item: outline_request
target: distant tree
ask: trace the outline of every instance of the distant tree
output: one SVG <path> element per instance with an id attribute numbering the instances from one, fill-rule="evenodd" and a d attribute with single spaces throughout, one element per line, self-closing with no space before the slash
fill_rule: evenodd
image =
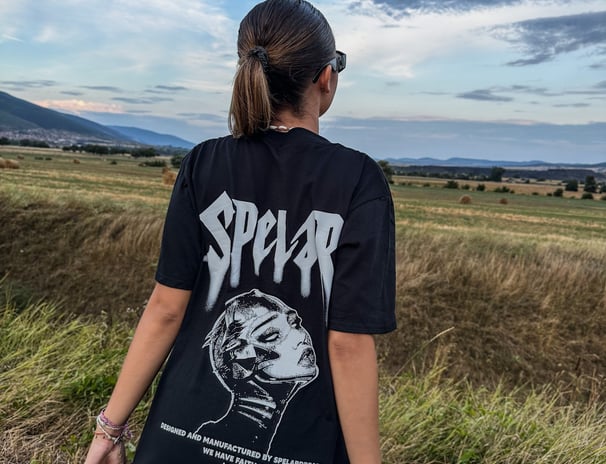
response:
<path id="1" fill-rule="evenodd" d="M 553 196 L 556 197 L 563 197 L 564 190 L 562 188 L 558 188 L 553 192 Z"/>
<path id="2" fill-rule="evenodd" d="M 594 198 L 592 193 L 588 192 L 584 192 L 581 197 L 581 199 L 589 199 L 593 200 Z"/>
<path id="3" fill-rule="evenodd" d="M 103 145 L 91 144 L 87 144 L 82 147 L 82 150 L 89 153 L 100 155 L 106 155 L 110 153 L 110 150 L 108 146 Z"/>
<path id="4" fill-rule="evenodd" d="M 0 145 L 10 145 L 11 141 L 6 137 L 0 137 Z"/>
<path id="5" fill-rule="evenodd" d="M 144 167 L 159 167 L 166 168 L 167 164 L 165 160 L 163 159 L 153 159 L 151 160 L 144 161 L 140 163 L 139 162 L 139 166 Z"/>
<path id="6" fill-rule="evenodd" d="M 453 189 L 458 189 L 459 187 L 459 185 L 457 181 L 452 180 L 448 180 L 444 186 L 444 188 Z"/>
<path id="7" fill-rule="evenodd" d="M 578 180 L 574 179 L 571 179 L 567 181 L 566 180 L 565 191 L 574 191 L 574 192 L 578 191 Z"/>
<path id="8" fill-rule="evenodd" d="M 379 160 L 378 163 L 382 170 L 388 182 L 391 184 L 393 183 L 393 177 L 394 171 L 392 167 L 390 165 L 388 161 L 384 160 Z"/>
<path id="9" fill-rule="evenodd" d="M 171 165 L 175 168 L 179 168 L 181 165 L 182 161 L 184 157 L 183 155 L 175 155 L 170 158 Z"/>
<path id="10" fill-rule="evenodd" d="M 501 182 L 502 180 L 503 174 L 505 173 L 505 169 L 501 167 L 496 167 L 496 166 L 491 168 L 491 171 L 488 180 L 495 182 Z"/>
<path id="11" fill-rule="evenodd" d="M 586 177 L 584 185 L 584 191 L 587 192 L 592 193 L 596 193 L 597 191 L 597 183 L 595 177 L 592 175 L 586 176 Z"/>
<path id="12" fill-rule="evenodd" d="M 486 187 L 485 184 L 479 183 L 476 187 L 476 191 L 485 191 Z"/>
<path id="13" fill-rule="evenodd" d="M 134 158 L 143 157 L 153 157 L 158 156 L 158 152 L 152 147 L 146 147 L 144 148 L 138 148 L 131 151 L 131 156 L 136 157 Z"/>
<path id="14" fill-rule="evenodd" d="M 22 139 L 18 141 L 20 146 L 29 147 L 46 148 L 50 148 L 49 144 L 43 141 L 28 139 Z"/>

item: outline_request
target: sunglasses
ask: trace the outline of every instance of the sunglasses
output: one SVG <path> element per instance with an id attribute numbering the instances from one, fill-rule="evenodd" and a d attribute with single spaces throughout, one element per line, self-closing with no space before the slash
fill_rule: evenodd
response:
<path id="1" fill-rule="evenodd" d="M 312 80 L 313 83 L 316 83 L 318 80 L 322 71 L 324 70 L 326 66 L 330 65 L 333 71 L 339 73 L 345 69 L 346 65 L 346 54 L 342 52 L 337 50 L 336 53 L 336 57 L 331 60 L 327 63 L 322 66 L 314 76 Z"/>

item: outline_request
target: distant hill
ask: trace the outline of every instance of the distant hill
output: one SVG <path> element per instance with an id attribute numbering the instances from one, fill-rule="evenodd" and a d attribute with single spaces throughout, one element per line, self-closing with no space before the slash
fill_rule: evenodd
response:
<path id="1" fill-rule="evenodd" d="M 112 129 L 77 116 L 66 114 L 45 108 L 12 96 L 4 92 L 0 92 L 0 132 L 18 132 L 27 135 L 28 131 L 38 135 L 43 131 L 57 131 L 62 134 L 69 133 L 85 138 L 112 141 L 122 141 L 129 140 L 120 133 Z"/>
<path id="2" fill-rule="evenodd" d="M 192 148 L 194 144 L 181 138 L 134 127 L 116 126 L 107 126 L 73 115 L 63 113 L 40 106 L 0 91 L 0 136 L 15 140 L 29 139 L 43 141 L 53 145 L 63 145 L 95 143 L 138 145 L 169 146 L 179 148 Z"/>
<path id="3" fill-rule="evenodd" d="M 107 126 L 107 127 L 129 138 L 129 139 L 143 144 L 159 146 L 170 146 L 191 149 L 195 144 L 191 142 L 175 136 L 167 134 L 162 134 L 147 130 L 134 127 L 122 126 L 113 126 Z"/>
<path id="4" fill-rule="evenodd" d="M 422 158 L 388 158 L 387 160 L 391 165 L 408 166 L 427 166 L 458 167 L 480 167 L 489 168 L 495 166 L 504 167 L 514 167 L 541 168 L 545 169 L 554 168 L 602 168 L 606 167 L 606 163 L 592 164 L 556 163 L 550 163 L 539 160 L 533 160 L 520 162 L 516 161 L 494 160 L 463 158 L 456 157 L 443 160 L 427 157 Z"/>

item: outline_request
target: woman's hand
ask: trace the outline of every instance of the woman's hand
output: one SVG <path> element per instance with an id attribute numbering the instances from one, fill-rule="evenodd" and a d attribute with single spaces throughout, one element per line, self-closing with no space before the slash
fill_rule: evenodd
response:
<path id="1" fill-rule="evenodd" d="M 108 439 L 103 435 L 96 432 L 88 451 L 85 464 L 126 464 L 125 448 L 123 442 L 118 442 L 116 445 L 112 440 Z"/>

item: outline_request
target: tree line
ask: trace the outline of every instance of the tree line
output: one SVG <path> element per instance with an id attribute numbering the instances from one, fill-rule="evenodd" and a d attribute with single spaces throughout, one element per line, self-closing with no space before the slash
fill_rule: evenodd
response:
<path id="1" fill-rule="evenodd" d="M 135 147 L 113 146 L 97 144 L 74 145 L 74 144 L 70 146 L 63 146 L 62 151 L 83 152 L 99 155 L 122 155 L 126 154 L 136 158 L 150 158 L 165 155 L 172 155 L 183 154 L 187 150 L 170 147 L 153 147 L 149 146 L 143 147 Z"/>

